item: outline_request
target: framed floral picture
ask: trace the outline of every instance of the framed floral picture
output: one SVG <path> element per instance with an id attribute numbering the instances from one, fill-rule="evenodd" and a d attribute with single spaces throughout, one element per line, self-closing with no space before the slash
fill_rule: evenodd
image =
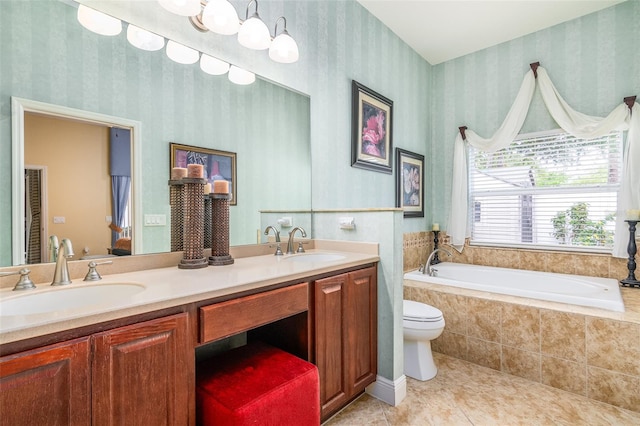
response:
<path id="1" fill-rule="evenodd" d="M 424 217 L 424 156 L 398 148 L 396 148 L 396 207 L 401 207 L 404 211 L 404 217 Z"/>
<path id="2" fill-rule="evenodd" d="M 387 98 L 362 85 L 354 80 L 352 84 L 352 166 L 390 174 L 392 173 L 392 124 L 393 102 Z"/>
<path id="3" fill-rule="evenodd" d="M 169 174 L 174 167 L 179 167 L 186 168 L 188 164 L 199 164 L 203 165 L 204 173 L 204 177 L 211 185 L 216 180 L 225 180 L 229 182 L 229 189 L 231 196 L 230 205 L 237 205 L 236 153 L 205 148 L 174 143 L 170 143 L 170 165 Z"/>

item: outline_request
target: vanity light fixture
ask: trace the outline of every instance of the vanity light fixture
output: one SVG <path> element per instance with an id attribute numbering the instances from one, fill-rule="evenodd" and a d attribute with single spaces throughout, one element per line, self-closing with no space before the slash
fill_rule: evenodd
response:
<path id="1" fill-rule="evenodd" d="M 181 16 L 191 16 L 198 15 L 201 10 L 201 5 L 200 0 L 158 0 L 159 4 L 168 11 Z"/>
<path id="2" fill-rule="evenodd" d="M 183 64 L 193 64 L 197 62 L 199 58 L 199 52 L 196 50 L 176 42 L 172 40 L 168 40 L 166 47 L 166 53 L 169 58 L 178 63 Z"/>
<path id="3" fill-rule="evenodd" d="M 245 70 L 231 64 L 229 71 L 228 77 L 230 81 L 236 84 L 241 85 L 245 85 L 252 84 L 255 80 L 255 74 L 251 72 Z"/>
<path id="4" fill-rule="evenodd" d="M 114 36 L 119 34 L 122 30 L 122 24 L 120 20 L 81 4 L 80 3 L 77 13 L 77 18 L 81 25 L 92 32 L 102 35 L 109 36 Z"/>
<path id="5" fill-rule="evenodd" d="M 274 38 L 269 49 L 269 57 L 276 62 L 285 63 L 292 63 L 297 61 L 299 57 L 299 53 L 297 44 L 287 31 L 286 26 L 286 18 L 281 15 L 276 22 L 274 32 Z M 277 31 L 280 20 L 284 20 L 284 30 L 278 35 Z"/>
<path id="6" fill-rule="evenodd" d="M 201 20 L 203 25 L 208 29 L 216 33 L 224 35 L 232 35 L 237 33 L 240 27 L 240 23 L 239 18 L 235 9 L 228 0 L 209 0 L 203 10 Z"/>
<path id="7" fill-rule="evenodd" d="M 165 46 L 165 41 L 163 37 L 140 28 L 129 23 L 127 30 L 127 39 L 132 45 L 140 49 L 148 51 L 156 51 L 161 49 Z"/>
<path id="8" fill-rule="evenodd" d="M 223 75 L 229 71 L 230 65 L 226 62 L 203 53 L 200 59 L 200 68 L 205 72 L 212 75 Z"/>
<path id="9" fill-rule="evenodd" d="M 271 41 L 270 33 L 265 23 L 260 18 L 258 12 L 258 4 L 257 0 L 251 0 L 247 6 L 246 11 L 245 20 L 240 27 L 238 34 L 238 40 L 240 44 L 248 48 L 256 50 L 263 50 L 269 48 Z M 249 19 L 248 12 L 251 3 L 255 3 L 255 12 Z"/>

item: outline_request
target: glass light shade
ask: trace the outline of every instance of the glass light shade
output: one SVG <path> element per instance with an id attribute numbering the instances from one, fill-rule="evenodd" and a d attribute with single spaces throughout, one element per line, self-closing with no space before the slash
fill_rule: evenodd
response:
<path id="1" fill-rule="evenodd" d="M 268 29 L 265 23 L 261 20 L 257 14 L 255 14 L 241 25 L 238 34 L 238 40 L 240 44 L 248 48 L 256 50 L 263 50 L 269 48 L 271 41 L 271 37 Z"/>
<path id="2" fill-rule="evenodd" d="M 230 65 L 223 61 L 205 54 L 202 54 L 200 61 L 200 68 L 205 72 L 212 75 L 221 75 L 227 73 L 229 70 Z"/>
<path id="3" fill-rule="evenodd" d="M 200 0 L 158 0 L 159 4 L 165 9 L 175 14 L 182 16 L 194 16 L 198 15 L 201 11 L 201 7 Z"/>
<path id="4" fill-rule="evenodd" d="M 193 64 L 198 61 L 199 57 L 199 52 L 193 49 L 176 42 L 170 39 L 167 43 L 166 50 L 167 56 L 174 61 L 178 63 L 185 64 Z"/>
<path id="5" fill-rule="evenodd" d="M 255 74 L 251 72 L 247 71 L 236 66 L 232 65 L 229 70 L 228 78 L 232 82 L 239 85 L 245 85 L 252 84 L 255 80 Z"/>
<path id="6" fill-rule="evenodd" d="M 122 24 L 120 20 L 80 4 L 78 7 L 77 16 L 78 21 L 80 22 L 82 26 L 91 31 L 101 35 L 110 36 L 118 35 L 122 30 Z"/>
<path id="7" fill-rule="evenodd" d="M 295 63 L 299 58 L 299 53 L 297 44 L 295 41 L 285 30 L 273 40 L 269 49 L 269 57 L 276 62 L 285 63 Z"/>
<path id="8" fill-rule="evenodd" d="M 226 35 L 232 35 L 237 33 L 240 27 L 239 18 L 235 9 L 227 0 L 209 0 L 202 13 L 202 22 L 208 29 L 216 33 Z"/>
<path id="9" fill-rule="evenodd" d="M 140 49 L 150 51 L 156 51 L 162 49 L 164 46 L 164 38 L 158 35 L 142 29 L 131 24 L 129 24 L 127 30 L 127 39 L 132 45 Z"/>

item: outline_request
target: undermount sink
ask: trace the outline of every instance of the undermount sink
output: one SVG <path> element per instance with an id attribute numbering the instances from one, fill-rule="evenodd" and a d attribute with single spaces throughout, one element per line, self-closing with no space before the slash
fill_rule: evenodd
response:
<path id="1" fill-rule="evenodd" d="M 306 262 L 310 263 L 313 262 L 326 262 L 340 260 L 346 257 L 340 254 L 326 253 L 308 253 L 306 254 L 298 254 L 292 255 L 285 260 L 296 262 Z"/>
<path id="2" fill-rule="evenodd" d="M 31 293 L 30 291 L 25 291 L 19 294 L 0 300 L 0 316 L 33 315 L 80 308 L 91 306 L 98 306 L 113 305 L 121 302 L 127 298 L 143 291 L 147 288 L 142 284 L 134 283 L 106 283 L 104 284 L 91 284 L 74 286 L 74 283 L 64 287 L 53 287 Z"/>

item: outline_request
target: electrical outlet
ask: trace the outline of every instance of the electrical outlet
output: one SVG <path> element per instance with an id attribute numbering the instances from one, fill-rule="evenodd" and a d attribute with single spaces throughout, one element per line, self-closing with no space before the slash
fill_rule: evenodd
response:
<path id="1" fill-rule="evenodd" d="M 54 216 L 53 219 L 53 223 L 56 224 L 64 224 L 66 220 L 66 218 L 62 216 Z"/>

